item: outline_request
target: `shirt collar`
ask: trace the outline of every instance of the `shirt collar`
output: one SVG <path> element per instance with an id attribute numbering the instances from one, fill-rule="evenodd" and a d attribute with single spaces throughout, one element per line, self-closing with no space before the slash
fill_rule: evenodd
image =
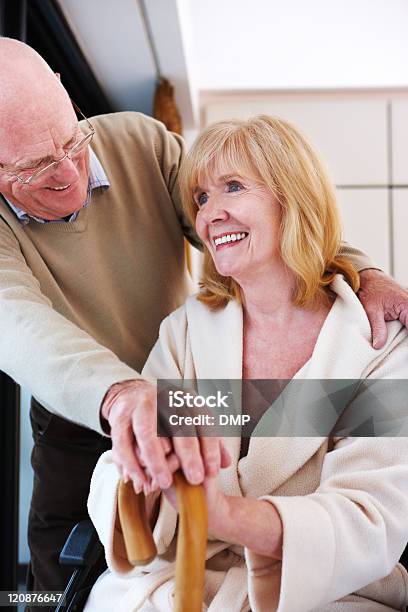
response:
<path id="1" fill-rule="evenodd" d="M 92 149 L 90 147 L 89 168 L 89 178 L 87 196 L 82 208 L 85 208 L 89 205 L 93 189 L 100 188 L 106 189 L 110 187 L 110 183 L 100 161 Z M 40 223 L 50 223 L 71 222 L 75 221 L 80 211 L 76 211 L 66 218 L 54 220 L 46 220 L 29 215 L 5 198 L 7 203 L 17 216 L 22 225 L 29 224 L 30 220 L 34 220 Z"/>

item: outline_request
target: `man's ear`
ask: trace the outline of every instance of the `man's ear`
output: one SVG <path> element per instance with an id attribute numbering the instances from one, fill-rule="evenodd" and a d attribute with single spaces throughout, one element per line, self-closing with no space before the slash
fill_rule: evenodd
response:
<path id="1" fill-rule="evenodd" d="M 61 77 L 60 73 L 57 73 L 56 71 L 55 75 L 58 80 L 61 81 Z"/>

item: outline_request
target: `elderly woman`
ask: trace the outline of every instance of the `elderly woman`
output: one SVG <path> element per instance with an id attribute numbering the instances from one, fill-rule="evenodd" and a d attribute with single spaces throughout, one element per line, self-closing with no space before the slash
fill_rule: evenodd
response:
<path id="1" fill-rule="evenodd" d="M 315 152 L 296 129 L 284 121 L 261 115 L 249 121 L 222 122 L 205 130 L 192 147 L 181 173 L 181 188 L 185 206 L 206 248 L 201 291 L 163 321 L 159 338 L 143 371 L 144 377 L 178 379 L 372 379 L 408 377 L 408 337 L 399 322 L 388 323 L 388 344 L 379 352 L 371 347 L 369 321 L 356 295 L 359 276 L 346 256 L 340 256 L 340 222 L 332 187 Z M 217 477 L 205 477 L 209 524 L 204 605 L 209 611 L 262 611 L 295 612 L 318 611 L 371 612 L 403 609 L 408 602 L 408 575 L 398 561 L 408 538 L 408 441 L 404 438 L 360 438 L 337 435 L 331 443 L 327 437 L 227 437 L 224 442 L 231 462 Z M 129 566 L 116 514 L 117 485 L 120 476 L 109 451 L 99 459 L 91 484 L 89 510 L 105 548 L 109 569 L 97 580 L 85 610 L 172 610 L 177 513 L 172 504 L 172 495 L 153 488 L 148 505 L 159 557 L 144 568 Z"/>

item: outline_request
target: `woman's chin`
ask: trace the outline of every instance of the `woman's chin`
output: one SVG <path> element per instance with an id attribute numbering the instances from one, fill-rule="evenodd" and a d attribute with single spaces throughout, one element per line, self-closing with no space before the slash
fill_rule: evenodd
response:
<path id="1" fill-rule="evenodd" d="M 219 263 L 215 265 L 218 273 L 222 276 L 227 277 L 231 277 L 235 278 L 236 275 L 239 275 L 239 270 L 237 270 L 237 266 L 233 265 L 229 265 L 228 263 L 223 264 Z"/>

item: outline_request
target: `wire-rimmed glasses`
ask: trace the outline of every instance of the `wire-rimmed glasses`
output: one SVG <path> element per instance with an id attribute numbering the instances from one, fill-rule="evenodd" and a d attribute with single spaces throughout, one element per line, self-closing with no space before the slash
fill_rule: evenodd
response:
<path id="1" fill-rule="evenodd" d="M 75 160 L 86 148 L 90 144 L 95 133 L 95 130 L 92 124 L 75 103 L 71 99 L 71 102 L 74 108 L 83 118 L 86 122 L 89 133 L 85 135 L 82 139 L 77 142 L 67 151 L 63 157 L 33 171 L 33 168 L 20 171 L 18 174 L 2 168 L 0 170 L 6 173 L 10 176 L 18 180 L 20 184 L 31 186 L 40 179 L 46 176 L 51 176 L 60 163 L 61 163 L 66 159 Z"/>

